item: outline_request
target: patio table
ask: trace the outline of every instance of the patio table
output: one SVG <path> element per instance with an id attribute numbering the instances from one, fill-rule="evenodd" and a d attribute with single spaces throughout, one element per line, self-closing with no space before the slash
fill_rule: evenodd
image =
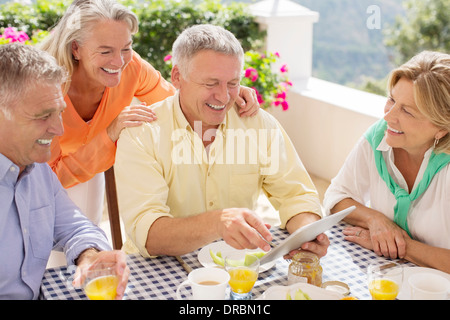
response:
<path id="1" fill-rule="evenodd" d="M 346 283 L 350 288 L 350 295 L 361 300 L 371 299 L 367 286 L 366 271 L 368 264 L 372 261 L 389 259 L 378 256 L 373 252 L 358 245 L 345 240 L 342 231 L 346 224 L 342 222 L 326 232 L 330 240 L 330 244 L 327 255 L 321 258 L 320 262 L 323 269 L 323 281 L 340 281 Z M 176 289 L 187 277 L 187 273 L 174 256 L 163 256 L 155 258 L 144 258 L 139 255 L 127 255 L 128 262 L 131 272 L 124 299 L 135 300 L 143 299 L 148 300 L 171 300 L 176 299 Z M 87 299 L 82 290 L 73 288 L 71 284 L 71 276 L 74 269 L 62 267 L 47 269 L 41 287 L 41 299 L 56 300 Z M 275 285 L 287 285 L 287 278 L 289 262 L 280 257 L 272 268 L 260 274 L 253 290 L 253 297 L 257 298 L 268 288 Z M 183 260 L 193 269 L 202 267 L 197 258 L 198 250 L 182 256 Z M 288 231 L 275 227 L 271 230 L 275 245 L 288 236 Z M 413 263 L 405 262 L 406 266 L 415 266 Z"/>

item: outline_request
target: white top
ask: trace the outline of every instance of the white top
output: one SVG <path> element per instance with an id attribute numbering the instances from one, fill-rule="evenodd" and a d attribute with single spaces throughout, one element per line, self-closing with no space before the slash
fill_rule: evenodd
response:
<path id="1" fill-rule="evenodd" d="M 324 199 L 325 214 L 328 215 L 330 211 L 337 203 L 346 198 L 350 198 L 373 209 L 383 213 L 393 221 L 396 199 L 378 173 L 372 148 L 366 138 L 362 136 L 349 155 L 344 164 L 326 192 Z M 432 246 L 450 249 L 450 165 L 448 165 L 435 175 L 427 190 L 415 200 L 411 202 L 411 205 L 407 220 L 409 229 L 414 239 Z M 386 162 L 388 170 L 391 176 L 398 185 L 408 191 L 406 182 L 394 163 L 394 154 L 392 148 L 383 139 L 377 149 L 381 151 Z M 413 188 L 416 188 L 422 178 L 430 157 L 432 149 L 431 147 L 426 153 Z"/>

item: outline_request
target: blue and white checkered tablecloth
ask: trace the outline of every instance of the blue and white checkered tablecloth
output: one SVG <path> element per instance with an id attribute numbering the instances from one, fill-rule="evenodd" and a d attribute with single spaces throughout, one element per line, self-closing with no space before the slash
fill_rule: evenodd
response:
<path id="1" fill-rule="evenodd" d="M 328 249 L 327 255 L 321 258 L 321 264 L 323 268 L 323 282 L 328 281 L 340 281 L 346 283 L 350 288 L 350 295 L 362 300 L 370 300 L 371 298 L 368 288 L 367 281 L 367 268 L 370 262 L 383 261 L 389 261 L 390 259 L 378 256 L 372 251 L 364 248 L 357 244 L 345 240 L 342 231 L 348 224 L 343 222 L 336 226 L 326 232 L 330 240 L 330 245 Z M 403 260 L 399 262 L 405 266 L 414 266 L 416 265 Z M 400 260 L 392 260 L 397 262 Z"/>
<path id="2" fill-rule="evenodd" d="M 366 268 L 370 261 L 387 259 L 376 256 L 373 252 L 343 239 L 342 229 L 347 225 L 342 222 L 326 232 L 330 240 L 330 244 L 327 255 L 320 260 L 323 270 L 323 281 L 342 281 L 350 287 L 350 294 L 360 299 L 370 299 L 366 281 Z M 141 299 L 169 300 L 176 299 L 176 289 L 187 278 L 187 274 L 175 257 L 165 256 L 150 259 L 137 255 L 128 255 L 128 262 L 131 272 L 126 293 L 124 299 L 136 300 Z M 71 282 L 74 269 L 70 270 L 65 267 L 51 268 L 46 271 L 41 287 L 41 299 L 59 300 L 82 299 L 87 299 L 82 290 L 73 288 Z M 260 274 L 253 290 L 253 294 L 255 298 L 261 295 L 268 288 L 275 285 L 287 285 L 287 277 L 289 262 L 280 258 L 272 268 Z M 181 256 L 193 269 L 202 267 L 197 258 L 198 251 Z M 272 231 L 275 245 L 289 235 L 286 231 L 275 227 Z"/>

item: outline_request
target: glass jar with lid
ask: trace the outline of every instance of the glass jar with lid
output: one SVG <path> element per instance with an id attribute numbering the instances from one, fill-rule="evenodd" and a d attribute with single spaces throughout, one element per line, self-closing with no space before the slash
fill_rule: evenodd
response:
<path id="1" fill-rule="evenodd" d="M 322 268 L 318 256 L 313 253 L 306 251 L 301 251 L 293 256 L 292 261 L 289 266 L 288 275 L 288 285 L 300 282 L 308 283 L 316 286 L 321 287 L 322 283 Z"/>

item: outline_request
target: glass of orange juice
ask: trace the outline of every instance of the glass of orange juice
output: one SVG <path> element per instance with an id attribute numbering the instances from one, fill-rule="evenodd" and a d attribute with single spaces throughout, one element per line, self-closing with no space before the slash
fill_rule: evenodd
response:
<path id="1" fill-rule="evenodd" d="M 252 297 L 252 289 L 255 283 L 258 278 L 260 262 L 258 257 L 242 250 L 235 251 L 227 255 L 224 260 L 225 270 L 229 273 L 230 277 L 229 283 L 230 289 L 230 300 L 250 300 Z"/>
<path id="2" fill-rule="evenodd" d="M 84 282 L 84 291 L 89 300 L 114 300 L 116 296 L 117 287 L 119 282 L 119 279 L 116 273 L 116 265 L 112 263 L 100 263 L 89 268 L 86 273 L 86 278 Z"/>
<path id="3" fill-rule="evenodd" d="M 403 277 L 403 269 L 401 265 L 396 262 L 390 261 L 378 261 L 380 262 L 371 263 L 368 267 L 368 287 L 373 300 L 395 300 L 399 292 L 402 285 Z"/>

